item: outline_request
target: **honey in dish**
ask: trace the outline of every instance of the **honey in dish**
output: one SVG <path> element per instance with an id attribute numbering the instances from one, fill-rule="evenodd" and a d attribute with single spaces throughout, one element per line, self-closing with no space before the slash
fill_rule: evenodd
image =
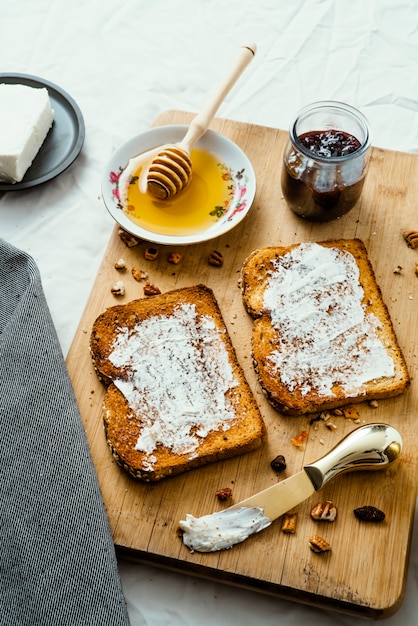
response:
<path id="1" fill-rule="evenodd" d="M 158 200 L 146 191 L 144 180 L 149 162 L 149 158 L 135 157 L 124 185 L 125 193 L 122 204 L 124 211 L 128 217 L 142 228 L 158 234 L 169 235 L 189 235 L 206 230 L 217 222 L 227 211 L 234 197 L 234 181 L 228 169 L 211 153 L 195 147 L 191 153 L 193 171 L 191 181 L 187 188 L 169 200 Z"/>

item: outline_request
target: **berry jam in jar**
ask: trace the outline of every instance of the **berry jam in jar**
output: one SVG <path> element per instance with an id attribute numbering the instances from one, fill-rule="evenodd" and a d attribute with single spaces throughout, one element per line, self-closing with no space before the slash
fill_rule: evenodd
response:
<path id="1" fill-rule="evenodd" d="M 284 196 L 289 206 L 294 213 L 306 219 L 323 222 L 334 220 L 348 213 L 356 203 L 360 197 L 368 165 L 370 138 L 367 120 L 360 112 L 346 104 L 335 102 L 317 102 L 303 109 L 290 129 L 288 145 L 285 150 L 282 174 L 282 188 Z"/>

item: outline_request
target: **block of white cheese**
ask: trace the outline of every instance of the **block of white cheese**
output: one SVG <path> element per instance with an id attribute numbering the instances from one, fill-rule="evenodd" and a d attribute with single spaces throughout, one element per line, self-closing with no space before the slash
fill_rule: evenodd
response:
<path id="1" fill-rule="evenodd" d="M 0 181 L 12 183 L 20 182 L 31 165 L 46 137 L 54 119 L 54 114 L 47 89 L 30 87 L 26 85 L 1 83 L 0 88 Z"/>

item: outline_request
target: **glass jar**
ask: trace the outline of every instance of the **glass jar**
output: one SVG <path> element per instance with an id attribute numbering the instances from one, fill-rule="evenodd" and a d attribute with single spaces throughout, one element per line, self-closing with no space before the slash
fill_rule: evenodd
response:
<path id="1" fill-rule="evenodd" d="M 284 196 L 291 210 L 296 214 L 308 220 L 324 222 L 340 218 L 352 209 L 360 197 L 369 161 L 370 136 L 368 122 L 364 115 L 354 108 L 346 104 L 332 101 L 321 101 L 309 105 L 302 109 L 294 122 L 290 127 L 289 140 L 284 152 L 281 183 Z"/>

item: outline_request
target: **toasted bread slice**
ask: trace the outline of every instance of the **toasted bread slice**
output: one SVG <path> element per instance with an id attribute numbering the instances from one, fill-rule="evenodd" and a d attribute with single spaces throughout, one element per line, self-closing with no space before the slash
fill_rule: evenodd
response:
<path id="1" fill-rule="evenodd" d="M 359 239 L 352 239 L 264 248 L 254 251 L 244 262 L 241 275 L 243 302 L 248 312 L 254 319 L 252 339 L 252 357 L 260 383 L 268 399 L 276 409 L 287 415 L 298 415 L 317 412 L 367 400 L 386 398 L 400 394 L 406 389 L 410 381 L 406 365 L 364 245 Z"/>
<path id="2" fill-rule="evenodd" d="M 104 402 L 103 413 L 107 442 L 117 462 L 134 477 L 150 482 L 219 460 L 249 452 L 261 444 L 265 431 L 261 415 L 237 358 L 213 292 L 204 285 L 197 285 L 130 302 L 126 304 L 109 308 L 97 318 L 93 325 L 90 341 L 92 359 L 99 377 L 108 386 Z"/>

